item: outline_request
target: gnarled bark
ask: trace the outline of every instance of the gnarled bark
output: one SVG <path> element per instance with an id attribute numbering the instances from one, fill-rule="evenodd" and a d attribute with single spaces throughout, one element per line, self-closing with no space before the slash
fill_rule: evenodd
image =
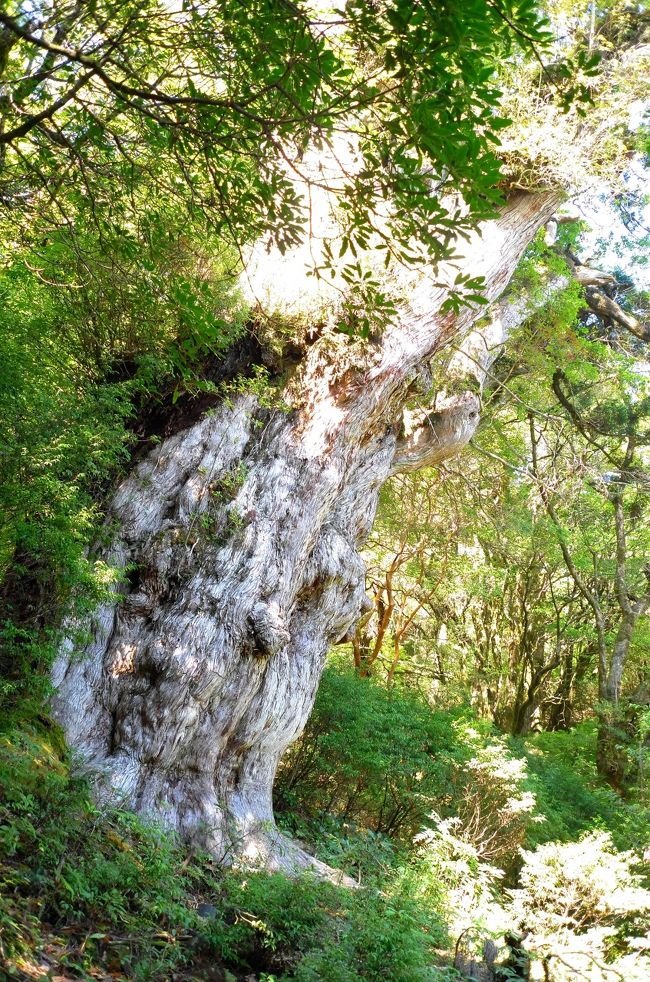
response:
<path id="1" fill-rule="evenodd" d="M 476 432 L 480 419 L 483 391 L 491 378 L 491 369 L 503 351 L 511 333 L 531 316 L 532 311 L 569 285 L 569 276 L 556 276 L 548 283 L 541 296 L 532 301 L 526 296 L 511 296 L 500 299 L 491 305 L 486 316 L 464 339 L 449 362 L 445 387 L 437 393 L 432 406 L 404 412 L 402 431 L 398 440 L 392 466 L 392 473 L 415 471 L 426 466 L 432 466 L 461 452 Z"/>
<path id="2" fill-rule="evenodd" d="M 330 334 L 312 345 L 286 397 L 294 408 L 289 412 L 262 410 L 248 394 L 165 441 L 121 484 L 110 505 L 107 522 L 118 531 L 103 558 L 132 570 L 112 603 L 97 612 L 90 623 L 91 642 L 77 650 L 71 640 L 54 667 L 55 712 L 86 768 L 97 772 L 99 792 L 121 798 L 124 806 L 156 817 L 222 858 L 241 853 L 274 868 L 294 868 L 308 859 L 278 835 L 273 826 L 272 785 L 279 757 L 301 731 L 311 710 L 327 648 L 346 634 L 366 603 L 363 566 L 358 553 L 371 528 L 379 489 L 394 467 L 406 395 L 418 371 L 450 341 L 464 336 L 477 314 L 468 308 L 456 316 L 439 312 L 448 291 L 426 280 L 414 293 L 398 324 L 386 331 L 381 343 L 367 345 Z M 557 198 L 549 194 L 515 196 L 499 217 L 458 248 L 463 271 L 485 276 L 489 300 L 497 298 L 507 284 L 525 247 L 556 208 Z"/>

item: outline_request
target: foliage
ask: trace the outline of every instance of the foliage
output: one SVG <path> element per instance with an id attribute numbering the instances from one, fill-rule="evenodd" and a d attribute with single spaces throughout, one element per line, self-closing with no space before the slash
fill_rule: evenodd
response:
<path id="1" fill-rule="evenodd" d="M 514 757 L 503 739 L 481 740 L 477 731 L 469 728 L 462 734 L 464 746 L 473 750 L 473 756 L 467 762 L 460 778 L 453 803 L 457 836 L 472 845 L 478 857 L 483 861 L 502 866 L 507 873 L 516 862 L 519 848 L 526 840 L 536 804 L 536 797 L 527 787 L 526 759 Z"/>
<path id="2" fill-rule="evenodd" d="M 126 388 L 77 375 L 75 361 L 62 342 L 46 330 L 49 319 L 55 316 L 47 289 L 22 270 L 14 269 L 5 274 L 0 285 L 3 295 L 0 330 L 0 349 L 3 371 L 0 380 L 0 410 L 7 424 L 3 429 L 2 452 L 3 469 L 0 484 L 0 659 L 0 700 L 5 718 L 6 707 L 30 692 L 37 707 L 43 695 L 43 679 L 56 641 L 50 625 L 60 607 L 76 590 L 81 602 L 96 602 L 112 579 L 109 570 L 85 554 L 85 548 L 100 516 L 93 495 L 103 487 L 109 475 L 126 460 L 126 421 L 132 411 Z"/>
<path id="3" fill-rule="evenodd" d="M 445 940 L 444 929 L 435 913 L 416 902 L 405 893 L 348 892 L 308 879 L 297 885 L 277 876 L 261 877 L 245 882 L 239 892 L 231 894 L 230 903 L 247 912 L 239 920 L 244 952 L 247 944 L 268 949 L 267 964 L 280 978 L 308 982 L 326 979 L 335 982 L 354 982 L 383 978 L 403 982 L 414 980 L 442 980 L 446 975 L 433 964 L 434 948 Z M 291 967 L 286 966 L 288 950 Z M 237 941 L 237 925 L 232 934 Z"/>
<path id="4" fill-rule="evenodd" d="M 615 916 L 627 913 L 640 914 L 649 909 L 650 897 L 640 887 L 638 878 L 634 876 L 630 868 L 633 857 L 628 854 L 615 852 L 608 833 L 596 832 L 566 846 L 559 846 L 554 843 L 539 847 L 534 853 L 523 853 L 526 863 L 520 875 L 521 891 L 516 896 L 523 909 L 523 916 L 536 917 L 542 929 L 565 928 L 580 931 L 599 924 L 607 923 Z"/>
<path id="5" fill-rule="evenodd" d="M 650 891 L 642 887 L 640 877 L 634 872 L 635 856 L 615 851 L 608 833 L 593 832 L 574 842 L 566 844 L 550 843 L 531 853 L 524 852 L 524 864 L 520 876 L 520 887 L 512 893 L 512 911 L 538 955 L 553 965 L 554 976 L 560 979 L 576 977 L 571 973 L 589 972 L 589 978 L 602 979 L 613 973 L 632 979 L 644 979 L 649 968 L 643 935 L 650 912 Z"/>
<path id="6" fill-rule="evenodd" d="M 451 936 L 456 939 L 469 935 L 484 938 L 488 932 L 496 933 L 504 928 L 499 919 L 500 913 L 496 899 L 503 874 L 501 870 L 482 860 L 475 847 L 463 836 L 457 819 L 442 819 L 432 812 L 429 825 L 420 832 L 415 840 L 415 851 L 404 875 L 414 894 L 421 902 L 435 902 L 443 905 Z M 474 951 L 481 958 L 480 946 Z"/>
<path id="7" fill-rule="evenodd" d="M 76 978 L 94 978 L 98 972 L 156 982 L 186 972 L 182 977 L 205 978 L 219 965 L 229 965 L 234 979 L 258 971 L 267 979 L 325 979 L 361 982 L 384 978 L 398 980 L 443 980 L 444 972 L 433 967 L 433 952 L 446 938 L 439 916 L 432 907 L 419 904 L 403 890 L 351 892 L 308 877 L 294 882 L 278 875 L 220 870 L 210 858 L 188 852 L 169 834 L 126 813 L 101 810 L 90 800 L 85 783 L 70 777 L 59 732 L 50 724 L 5 735 L 0 744 L 1 829 L 0 838 L 0 959 L 12 976 L 12 966 L 54 965 Z M 199 914 L 199 904 L 211 904 L 207 917 Z"/>
<path id="8" fill-rule="evenodd" d="M 452 939 L 461 937 L 470 962 L 481 959 L 484 940 L 494 938 L 503 964 L 503 938 L 516 922 L 526 934 L 525 949 L 536 959 L 568 953 L 557 929 L 544 935 L 521 915 L 523 890 L 530 889 L 543 905 L 546 856 L 558 856 L 570 866 L 570 856 L 597 854 L 603 870 L 631 870 L 645 845 L 649 826 L 647 811 L 632 803 L 624 803 L 598 776 L 595 764 L 596 730 L 593 721 L 571 731 L 533 735 L 524 741 L 500 738 L 490 727 L 465 715 L 430 711 L 446 721 L 445 745 L 450 778 L 437 786 L 425 775 L 419 783 L 429 792 L 420 805 L 429 808 L 411 848 L 402 829 L 388 837 L 374 831 L 386 784 L 406 795 L 408 788 L 397 781 L 401 770 L 417 775 L 423 768 L 422 750 L 416 739 L 402 745 L 395 727 L 400 771 L 396 772 L 396 761 L 384 752 L 385 786 L 370 779 L 363 789 L 363 807 L 350 799 L 359 788 L 355 760 L 368 764 L 371 779 L 373 734 L 384 734 L 397 718 L 394 703 L 411 712 L 412 694 L 401 685 L 385 689 L 378 679 L 356 678 L 335 660 L 326 672 L 312 721 L 294 758 L 290 758 L 279 778 L 279 802 L 285 827 L 300 836 L 323 859 L 357 876 L 362 884 L 401 891 L 429 909 L 443 910 Z M 588 965 L 606 955 L 602 938 L 590 935 L 578 944 Z M 612 936 L 633 936 L 632 924 L 619 908 L 611 913 Z M 643 974 L 639 958 L 628 951 L 625 970 Z M 301 762 L 300 777 L 290 786 L 292 771 Z M 373 705 L 372 715 L 364 715 L 366 699 Z M 580 876 L 576 870 L 573 889 L 579 889 Z M 503 886 L 516 887 L 511 898 Z"/>
<path id="9" fill-rule="evenodd" d="M 648 9 L 644 2 L 633 7 L 624 0 L 616 0 L 595 7 L 583 0 L 572 2 L 549 0 L 545 5 L 555 37 L 546 58 L 508 62 L 502 71 L 503 107 L 513 124 L 504 135 L 501 154 L 504 170 L 514 186 L 530 189 L 559 186 L 573 192 L 596 181 L 623 190 L 625 183 L 621 162 L 634 152 L 639 138 L 627 124 L 626 113 L 631 101 L 647 97 L 647 52 L 644 48 Z"/>
<path id="10" fill-rule="evenodd" d="M 44 678 L 56 644 L 58 623 L 71 603 L 79 614 L 98 602 L 118 576 L 87 551 L 101 524 L 100 500 L 115 475 L 128 462 L 133 436 L 128 427 L 142 405 L 174 392 L 203 387 L 196 375 L 208 356 L 220 356 L 242 331 L 241 303 L 234 289 L 229 254 L 215 238 L 206 237 L 200 249 L 186 241 L 187 223 L 181 226 L 168 211 L 152 209 L 141 214 L 138 229 L 105 228 L 100 236 L 88 225 L 56 231 L 38 247 L 22 248 L 0 273 L 0 361 L 0 410 L 6 422 L 0 447 L 3 467 L 0 483 L 0 703 L 4 708 L 29 692 L 36 709 L 46 688 Z"/>
<path id="11" fill-rule="evenodd" d="M 361 739 L 364 725 L 378 728 L 385 740 L 388 727 L 419 705 L 416 696 L 397 688 L 329 668 L 319 713 L 338 705 L 331 742 L 302 747 L 303 762 L 318 760 L 285 795 L 294 810 L 283 819 L 326 859 L 359 876 L 362 888 L 354 892 L 309 877 L 297 880 L 245 870 L 224 872 L 208 857 L 192 854 L 162 830 L 127 814 L 101 809 L 91 802 L 84 782 L 70 777 L 61 734 L 51 723 L 37 723 L 5 734 L 0 745 L 0 952 L 7 966 L 50 962 L 76 977 L 90 978 L 93 971 L 109 971 L 118 977 L 163 980 L 174 972 L 188 978 L 222 965 L 239 977 L 306 980 L 443 979 L 451 976 L 440 953 L 462 932 L 477 939 L 473 956 L 480 958 L 482 937 L 501 937 L 517 917 L 529 933 L 526 945 L 540 956 L 566 954 L 565 935 L 538 920 L 555 916 L 546 901 L 549 877 L 559 862 L 580 902 L 607 928 L 606 933 L 581 935 L 580 947 L 596 960 L 614 953 L 632 973 L 641 965 L 620 939 L 631 936 L 639 898 L 630 854 L 617 852 L 609 835 L 593 830 L 585 843 L 574 843 L 579 832 L 604 824 L 623 848 L 635 838 L 642 845 L 645 816 L 639 811 L 624 819 L 628 806 L 599 786 L 595 771 L 593 729 L 541 737 L 516 745 L 516 758 L 488 727 L 461 714 L 433 713 L 428 738 L 445 741 L 444 767 L 439 762 L 441 744 L 429 746 L 431 772 L 416 780 L 426 754 L 416 741 L 403 740 L 385 775 L 406 802 L 413 786 L 426 785 L 428 812 L 412 847 L 403 826 L 392 839 L 363 826 L 380 815 L 386 786 L 370 780 L 355 821 L 336 818 L 337 805 L 356 784 L 355 755 L 371 763 L 378 749 Z M 569 851 L 557 841 L 523 854 L 524 867 L 511 900 L 502 890 L 503 877 L 492 861 L 512 863 L 525 825 L 526 842 L 533 844 L 558 835 L 560 816 Z M 327 817 L 321 806 L 323 791 L 341 773 L 340 795 Z M 358 721 L 361 687 L 371 690 L 372 714 Z M 611 900 L 602 890 L 607 871 L 619 878 Z M 570 864 L 578 861 L 589 866 L 582 879 Z M 198 915 L 199 904 L 210 905 L 207 916 Z M 522 768 L 521 754 L 527 756 L 529 773 Z M 409 771 L 415 779 L 410 787 L 404 780 Z M 350 735 L 358 742 L 350 754 Z"/>
<path id="12" fill-rule="evenodd" d="M 408 844 L 427 822 L 432 811 L 445 816 L 457 839 L 466 843 L 480 860 L 510 869 L 516 864 L 519 847 L 525 843 L 535 806 L 524 758 L 513 756 L 505 740 L 460 712 L 432 711 L 421 698 L 404 686 L 387 689 L 372 679 L 360 678 L 334 662 L 324 673 L 313 714 L 303 734 L 281 766 L 276 789 L 276 805 L 289 813 L 288 820 L 293 831 L 317 840 L 320 854 L 328 861 L 363 874 L 396 863 L 395 844 Z M 291 812 L 304 816 L 301 823 Z"/>
<path id="13" fill-rule="evenodd" d="M 181 854 L 174 841 L 151 830 L 128 814 L 105 815 L 92 803 L 82 782 L 70 778 L 67 765 L 61 756 L 62 736 L 50 725 L 3 736 L 0 748 L 0 783 L 2 787 L 2 835 L 0 841 L 0 875 L 2 879 L 0 926 L 0 953 L 5 958 L 40 949 L 49 926 L 60 963 L 68 970 L 83 975 L 96 961 L 136 967 L 142 978 L 155 976 L 184 958 L 181 948 L 171 933 L 166 946 L 164 925 L 169 922 L 181 933 L 197 920 L 186 905 L 186 893 L 191 884 L 192 871 L 181 875 Z M 70 938 L 57 934 L 57 926 L 75 925 Z"/>
<path id="14" fill-rule="evenodd" d="M 311 184 L 322 186 L 323 176 L 309 177 L 309 155 L 325 152 L 344 162 L 330 182 L 339 200 L 341 231 L 338 243 L 325 243 L 324 262 L 313 271 L 319 276 L 338 267 L 365 307 L 360 314 L 368 332 L 373 310 L 385 318 L 392 314 L 391 304 L 357 257 L 371 242 L 401 262 L 437 261 L 451 257 L 451 232 L 469 230 L 498 205 L 500 171 L 495 149 L 507 120 L 500 115 L 495 65 L 519 51 L 544 50 L 552 38 L 535 3 L 474 0 L 463 7 L 396 0 L 380 5 L 362 0 L 316 13 L 310 4 L 278 0 L 187 2 L 177 9 L 157 0 L 127 3 L 106 0 L 91 4 L 52 3 L 36 13 L 13 3 L 1 16 L 0 72 L 9 97 L 1 102 L 2 202 L 18 213 L 24 234 L 76 222 L 79 210 L 90 209 L 90 222 L 101 229 L 116 219 L 112 188 L 124 187 L 127 193 L 117 216 L 120 225 L 136 222 L 146 196 L 164 197 L 185 217 L 202 216 L 217 234 L 239 250 L 264 236 L 282 252 L 303 239 Z M 450 301 L 460 303 L 460 287 Z"/>
<path id="15" fill-rule="evenodd" d="M 300 807 L 313 813 L 322 812 L 407 841 L 417 832 L 433 803 L 451 795 L 454 761 L 461 760 L 451 714 L 432 714 L 428 706 L 416 693 L 403 689 L 389 693 L 371 680 L 360 679 L 349 669 L 338 670 L 331 665 L 324 673 L 312 715 L 303 734 L 283 762 L 277 785 L 278 802 L 285 807 L 300 801 Z"/>
<path id="16" fill-rule="evenodd" d="M 611 833 L 618 848 L 624 849 L 635 848 L 642 851 L 648 816 L 630 802 L 623 806 L 619 796 L 604 782 L 599 781 L 595 765 L 597 732 L 595 722 L 591 719 L 568 731 L 535 734 L 520 746 L 527 759 L 530 785 L 534 791 L 544 822 L 530 827 L 527 841 L 535 844 L 550 841 L 571 841 L 593 828 L 605 828 Z"/>
<path id="17" fill-rule="evenodd" d="M 522 295 L 535 311 L 509 340 L 507 352 L 496 363 L 485 383 L 483 423 L 461 462 L 447 461 L 436 474 L 401 475 L 384 490 L 368 556 L 369 591 L 374 597 L 374 609 L 361 620 L 353 654 L 360 672 L 387 672 L 388 679 L 419 680 L 439 701 L 469 697 L 478 711 L 515 735 L 537 728 L 567 728 L 590 712 L 599 698 L 601 719 L 600 766 L 619 787 L 633 787 L 637 758 L 643 764 L 645 751 L 635 723 L 646 701 L 644 654 L 647 629 L 647 524 L 642 521 L 647 497 L 648 394 L 645 373 L 639 370 L 639 336 L 625 335 L 594 315 L 579 284 L 571 280 L 572 248 L 579 248 L 580 224 L 560 223 L 559 245 L 551 250 L 540 233 L 520 264 L 510 289 L 510 304 Z M 443 365 L 428 399 L 448 385 Z M 457 383 L 470 392 L 473 378 Z"/>

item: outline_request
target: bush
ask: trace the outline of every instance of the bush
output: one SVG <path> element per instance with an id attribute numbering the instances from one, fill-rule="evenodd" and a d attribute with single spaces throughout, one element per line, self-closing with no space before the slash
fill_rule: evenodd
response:
<path id="1" fill-rule="evenodd" d="M 312 715 L 302 736 L 282 763 L 276 789 L 278 806 L 282 811 L 298 805 L 301 814 L 325 813 L 408 843 L 422 825 L 431 809 L 452 796 L 454 767 L 464 756 L 455 732 L 453 714 L 433 711 L 416 693 L 395 687 L 390 692 L 371 679 L 357 677 L 351 669 L 330 665 L 324 673 Z"/>
<path id="2" fill-rule="evenodd" d="M 446 942 L 445 929 L 434 905 L 416 900 L 399 880 L 384 882 L 384 889 L 351 891 L 308 876 L 294 882 L 278 874 L 222 870 L 208 857 L 190 853 L 171 835 L 129 814 L 99 810 L 90 799 L 84 782 L 70 777 L 62 736 L 56 727 L 43 725 L 0 737 L 0 964 L 9 970 L 40 965 L 71 977 L 88 979 L 103 975 L 159 982 L 174 977 L 206 979 L 226 964 L 240 979 L 252 975 L 265 980 L 355 982 L 437 980 L 446 977 L 435 951 Z M 199 917 L 198 904 L 212 904 L 212 917 Z"/>
<path id="3" fill-rule="evenodd" d="M 648 811 L 638 804 L 623 800 L 599 777 L 596 767 L 596 721 L 587 721 L 569 731 L 536 734 L 525 741 L 511 741 L 514 750 L 526 756 L 528 767 L 530 788 L 534 791 L 543 822 L 529 825 L 527 840 L 529 846 L 556 840 L 569 841 L 595 828 L 609 830 L 618 848 L 642 850 L 647 843 L 650 826 Z"/>
<path id="4" fill-rule="evenodd" d="M 480 726 L 464 709 L 453 712 L 435 711 L 416 693 L 396 686 L 389 690 L 372 679 L 357 677 L 351 669 L 332 663 L 323 675 L 313 714 L 302 736 L 282 764 L 277 785 L 278 806 L 285 812 L 293 810 L 292 830 L 325 846 L 326 860 L 348 868 L 354 850 L 359 850 L 360 833 L 375 862 L 387 835 L 394 844 L 410 845 L 433 811 L 445 817 L 456 816 L 458 824 L 454 834 L 473 846 L 482 861 L 496 862 L 508 870 L 516 863 L 534 814 L 535 798 L 528 785 L 525 759 L 513 757 L 506 740 L 497 736 L 489 726 Z M 361 855 L 355 865 L 361 870 L 365 864 Z"/>
<path id="5" fill-rule="evenodd" d="M 168 967 L 183 962 L 187 955 L 178 944 L 160 945 L 165 927 L 170 924 L 183 931 L 198 919 L 186 903 L 196 870 L 183 869 L 184 855 L 176 841 L 128 814 L 102 812 L 90 801 L 85 784 L 70 777 L 61 735 L 56 727 L 43 726 L 0 738 L 0 957 L 8 960 L 35 953 L 53 943 L 62 965 L 82 975 L 97 964 L 122 966 L 149 978 L 162 978 Z"/>
<path id="6" fill-rule="evenodd" d="M 452 933 L 456 937 L 484 919 L 493 901 L 493 892 L 502 876 L 502 871 L 482 861 L 475 846 L 459 836 L 459 819 L 442 820 L 439 816 L 431 814 L 431 826 L 423 830 L 416 838 L 416 851 L 404 875 L 410 886 L 411 894 L 423 901 L 442 907 Z"/>
<path id="7" fill-rule="evenodd" d="M 526 759 L 512 756 L 506 739 L 493 736 L 485 746 L 483 739 L 474 729 L 465 727 L 463 735 L 464 746 L 475 751 L 458 778 L 458 787 L 454 803 L 458 836 L 472 845 L 483 862 L 498 863 L 508 873 L 517 861 L 519 848 L 525 843 L 530 825 L 540 817 L 535 815 L 536 797 L 529 789 Z"/>
<path id="8" fill-rule="evenodd" d="M 571 979 L 582 973 L 594 980 L 605 979 L 617 974 L 626 979 L 646 979 L 650 973 L 647 944 L 644 940 L 650 911 L 650 891 L 641 887 L 641 880 L 634 870 L 636 859 L 632 852 L 617 852 L 609 833 L 592 831 L 573 843 L 548 843 L 531 852 L 524 852 L 519 889 L 511 891 L 510 911 L 528 936 L 527 943 L 554 968 L 552 978 Z"/>
<path id="9" fill-rule="evenodd" d="M 220 900 L 221 916 L 232 925 L 224 936 L 220 953 L 232 964 L 251 966 L 260 971 L 274 973 L 269 977 L 300 982 L 360 982 L 384 979 L 400 982 L 444 979 L 443 969 L 434 967 L 435 951 L 446 939 L 444 927 L 435 913 L 400 892 L 351 891 L 308 877 L 292 882 L 281 875 L 257 874 L 242 878 L 231 874 L 226 878 Z"/>

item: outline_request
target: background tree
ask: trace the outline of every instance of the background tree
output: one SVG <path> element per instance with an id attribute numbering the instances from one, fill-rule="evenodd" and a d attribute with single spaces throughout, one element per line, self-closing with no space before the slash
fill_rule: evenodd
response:
<path id="1" fill-rule="evenodd" d="M 437 384 L 448 388 L 449 370 L 470 373 L 454 383 L 466 399 L 478 377 L 487 385 L 486 405 L 492 408 L 478 434 L 478 456 L 465 452 L 461 466 L 446 462 L 436 480 L 404 477 L 401 489 L 384 500 L 373 556 L 384 556 L 385 583 L 368 567 L 379 613 L 366 616 L 364 645 L 373 662 L 405 618 L 416 619 L 415 633 L 423 640 L 417 661 L 435 675 L 451 643 L 459 647 L 469 671 L 459 673 L 474 687 L 472 699 L 502 725 L 525 733 L 540 706 L 555 707 L 541 725 L 558 725 L 573 714 L 569 694 L 578 674 L 583 708 L 601 698 L 613 706 L 620 698 L 622 673 L 635 627 L 648 607 L 644 572 L 648 548 L 642 519 L 646 485 L 643 469 L 647 404 L 646 377 L 638 360 L 640 330 L 627 331 L 623 337 L 593 312 L 581 290 L 560 276 L 554 256 L 542 244 L 533 246 L 517 274 L 513 295 L 524 285 L 530 297 L 537 276 L 540 307 L 512 338 L 500 362 L 495 337 L 496 313 L 492 311 L 455 356 Z M 444 571 L 437 590 L 428 594 L 422 587 L 425 569 Z M 609 740 L 610 760 L 601 753 L 600 769 L 615 779 L 615 753 Z M 638 699 L 644 667 L 631 668 L 630 693 Z M 590 674 L 598 668 L 598 692 L 589 689 Z M 398 597 L 409 613 L 394 612 Z M 405 513 L 398 505 L 404 498 L 412 502 Z M 449 553 L 462 553 L 450 569 Z M 384 602 L 389 582 L 393 604 Z"/>

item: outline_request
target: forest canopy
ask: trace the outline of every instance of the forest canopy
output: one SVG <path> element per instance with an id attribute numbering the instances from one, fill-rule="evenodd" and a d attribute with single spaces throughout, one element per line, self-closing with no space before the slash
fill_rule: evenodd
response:
<path id="1" fill-rule="evenodd" d="M 646 5 L 612 0 L 346 0 L 9 0 L 0 4 L 0 972 L 19 978 L 369 982 L 460 979 L 640 980 L 648 977 L 650 708 L 649 311 L 650 13 Z"/>

